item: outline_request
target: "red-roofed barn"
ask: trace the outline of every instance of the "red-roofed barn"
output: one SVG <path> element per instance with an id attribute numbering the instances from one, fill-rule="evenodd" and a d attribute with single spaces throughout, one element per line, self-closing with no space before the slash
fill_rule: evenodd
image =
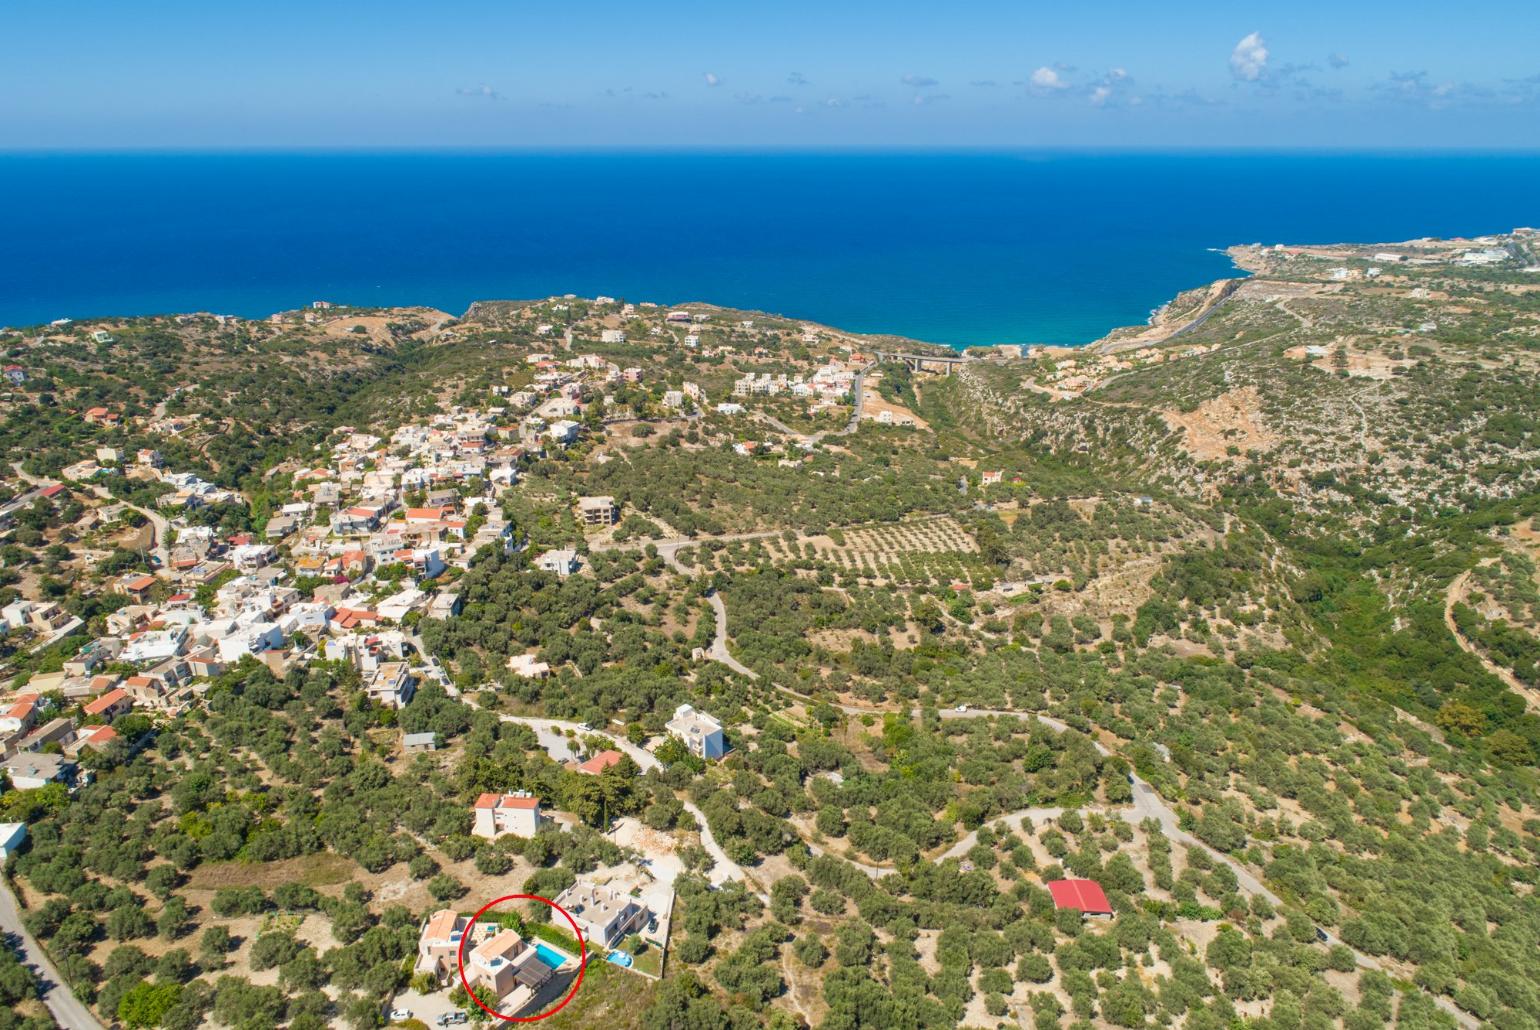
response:
<path id="1" fill-rule="evenodd" d="M 1086 915 L 1111 915 L 1112 911 L 1102 887 L 1094 881 L 1083 879 L 1052 880 L 1047 885 L 1057 909 L 1076 909 Z"/>

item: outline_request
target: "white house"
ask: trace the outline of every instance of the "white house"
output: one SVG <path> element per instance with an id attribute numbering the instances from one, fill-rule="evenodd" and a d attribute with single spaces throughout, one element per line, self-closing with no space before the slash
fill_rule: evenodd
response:
<path id="1" fill-rule="evenodd" d="M 607 948 L 619 942 L 621 938 L 646 926 L 653 915 L 646 906 L 628 893 L 609 886 L 601 886 L 585 880 L 579 880 L 557 897 L 556 902 L 576 923 L 585 940 Z"/>
<path id="2" fill-rule="evenodd" d="M 27 838 L 27 828 L 25 823 L 21 822 L 0 824 L 0 864 L 4 863 L 11 855 L 16 853 Z"/>
<path id="3" fill-rule="evenodd" d="M 24 751 L 5 761 L 3 767 L 10 779 L 12 786 L 18 790 L 38 789 L 51 782 L 67 780 L 73 772 L 76 764 L 52 753 Z"/>
<path id="4" fill-rule="evenodd" d="M 446 619 L 459 614 L 463 606 L 460 594 L 451 592 L 441 592 L 433 596 L 426 613 L 427 617 L 433 619 Z"/>
<path id="5" fill-rule="evenodd" d="M 725 740 L 721 724 L 711 716 L 697 711 L 690 704 L 683 704 L 677 708 L 673 718 L 666 725 L 667 731 L 681 738 L 693 753 L 705 759 L 721 758 L 725 752 Z"/>
<path id="6" fill-rule="evenodd" d="M 120 660 L 136 664 L 155 663 L 180 655 L 186 647 L 187 631 L 179 626 L 164 629 L 143 631 L 131 637 L 119 655 Z"/>
<path id="7" fill-rule="evenodd" d="M 378 666 L 374 671 L 366 687 L 370 699 L 379 704 L 396 709 L 403 708 L 411 699 L 415 692 L 415 683 L 406 662 L 387 662 Z"/>
<path id="8" fill-rule="evenodd" d="M 235 662 L 247 654 L 255 655 L 282 648 L 284 641 L 283 631 L 275 622 L 262 621 L 238 626 L 230 632 L 218 638 L 216 643 L 220 658 L 227 662 Z"/>
<path id="9" fill-rule="evenodd" d="M 428 599 L 424 592 L 413 587 L 409 587 L 379 602 L 375 609 L 381 617 L 399 623 L 409 612 L 418 611 L 427 605 Z"/>
<path id="10" fill-rule="evenodd" d="M 555 574 L 560 578 L 564 578 L 579 569 L 579 561 L 576 551 L 571 549 L 551 549 L 538 556 L 535 561 L 536 567 L 542 571 Z"/>
<path id="11" fill-rule="evenodd" d="M 9 629 L 21 629 L 27 626 L 29 621 L 29 614 L 34 606 L 32 602 L 23 599 L 12 602 L 0 609 L 0 617 Z"/>
<path id="12" fill-rule="evenodd" d="M 474 821 L 472 833 L 481 837 L 492 839 L 508 834 L 526 838 L 534 836 L 544 821 L 540 811 L 540 799 L 527 792 L 521 791 L 509 794 L 482 793 L 474 804 Z"/>
<path id="13" fill-rule="evenodd" d="M 565 419 L 560 419 L 550 424 L 547 430 L 547 435 L 553 442 L 563 445 L 568 445 L 576 441 L 581 427 L 579 423 Z"/>

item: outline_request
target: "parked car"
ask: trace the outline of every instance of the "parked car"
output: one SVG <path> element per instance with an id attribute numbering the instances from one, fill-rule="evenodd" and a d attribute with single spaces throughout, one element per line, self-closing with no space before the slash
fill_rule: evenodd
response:
<path id="1" fill-rule="evenodd" d="M 441 1014 L 436 1021 L 437 1025 L 441 1027 L 463 1024 L 467 1021 L 467 1017 L 465 1013 L 460 1011 Z"/>
<path id="2" fill-rule="evenodd" d="M 412 1011 L 402 1008 L 390 1010 L 389 1017 L 392 1022 L 404 1022 L 412 1018 Z"/>

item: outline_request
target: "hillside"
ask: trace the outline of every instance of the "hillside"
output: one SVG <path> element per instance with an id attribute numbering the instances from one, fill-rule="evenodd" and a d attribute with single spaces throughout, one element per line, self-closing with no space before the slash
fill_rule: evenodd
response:
<path id="1" fill-rule="evenodd" d="M 202 315 L 85 322 L 0 332 L 8 380 L 0 400 L 0 544 L 7 759 L 53 754 L 78 766 L 69 777 L 0 794 L 0 820 L 26 823 L 29 842 L 7 868 L 30 931 L 105 1025 L 379 1026 L 383 1009 L 480 1013 L 461 989 L 414 970 L 424 919 L 444 906 L 466 915 L 498 895 L 631 883 L 662 918 L 614 945 L 632 964 L 598 962 L 558 1026 L 903 1028 L 967 1026 L 1540 1027 L 1532 970 L 1540 928 L 1540 235 L 1519 231 L 1476 240 L 1232 249 L 1241 277 L 1185 291 L 1151 319 L 1083 348 L 977 347 L 963 355 L 757 312 L 569 297 L 476 303 L 466 313 L 316 307 L 253 321 Z M 477 833 L 484 799 L 538 795 L 553 820 L 533 835 Z M 1087 915 L 1063 902 L 1061 879 L 1096 880 L 1111 913 Z M 697 746 L 685 704 L 721 726 L 725 756 Z M 0 1026 L 41 1025 L 40 1002 L 18 987 L 18 1014 Z"/>

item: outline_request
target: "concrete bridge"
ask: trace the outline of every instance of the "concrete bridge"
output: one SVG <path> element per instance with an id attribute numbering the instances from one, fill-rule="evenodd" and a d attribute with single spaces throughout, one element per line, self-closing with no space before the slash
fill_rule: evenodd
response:
<path id="1" fill-rule="evenodd" d="M 954 366 L 959 366 L 970 363 L 976 359 L 960 354 L 946 355 L 922 354 L 878 350 L 874 353 L 878 362 L 904 362 L 913 372 L 935 370 L 937 365 L 944 374 L 949 375 Z"/>

